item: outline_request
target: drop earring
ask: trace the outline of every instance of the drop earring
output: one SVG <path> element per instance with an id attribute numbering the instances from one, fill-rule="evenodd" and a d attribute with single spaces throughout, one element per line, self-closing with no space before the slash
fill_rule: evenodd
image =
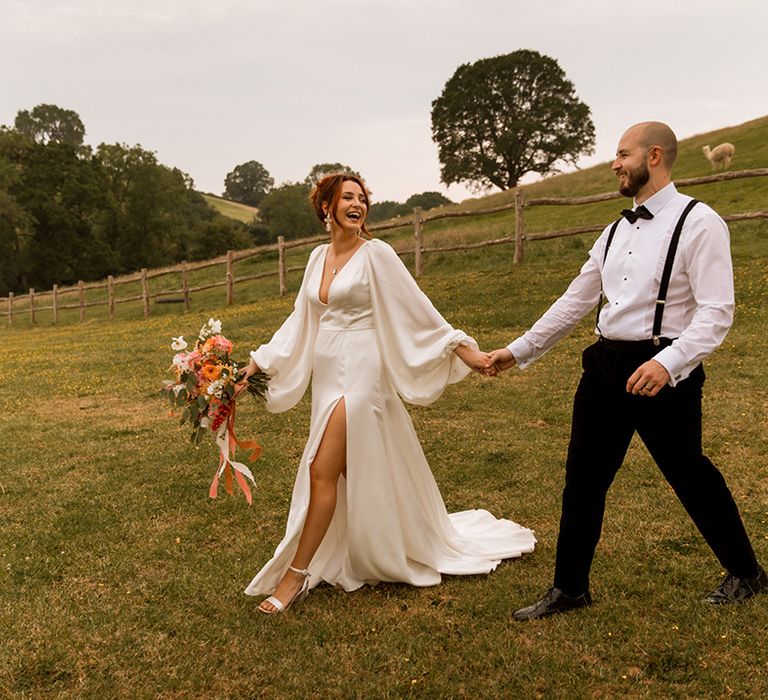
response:
<path id="1" fill-rule="evenodd" d="M 324 220 L 325 226 L 326 231 L 330 233 L 331 231 L 332 217 L 330 211 L 328 211 Z"/>

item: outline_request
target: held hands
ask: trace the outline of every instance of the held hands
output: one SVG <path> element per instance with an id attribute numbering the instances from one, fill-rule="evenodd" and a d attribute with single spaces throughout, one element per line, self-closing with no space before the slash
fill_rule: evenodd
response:
<path id="1" fill-rule="evenodd" d="M 486 376 L 495 377 L 497 372 L 490 359 L 490 354 L 479 350 L 475 350 L 465 345 L 459 345 L 454 351 L 464 363 L 472 369 Z"/>
<path id="2" fill-rule="evenodd" d="M 459 346 L 456 350 L 457 355 L 471 368 L 486 376 L 493 377 L 497 376 L 499 372 L 506 370 L 512 367 L 516 364 L 515 358 L 507 348 L 498 349 L 491 352 L 484 352 L 477 350 L 473 350 L 465 346 Z"/>
<path id="3" fill-rule="evenodd" d="M 634 395 L 653 397 L 670 381 L 670 375 L 661 363 L 655 360 L 651 359 L 640 366 L 630 377 L 626 386 L 626 391 Z"/>
<path id="4" fill-rule="evenodd" d="M 489 353 L 489 367 L 494 367 L 497 373 L 509 369 L 514 366 L 516 362 L 514 357 L 508 348 L 500 348 Z"/>

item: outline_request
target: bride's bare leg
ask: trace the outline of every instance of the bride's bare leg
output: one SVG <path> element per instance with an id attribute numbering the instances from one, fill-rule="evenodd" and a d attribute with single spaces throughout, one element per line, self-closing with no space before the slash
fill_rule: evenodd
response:
<path id="1" fill-rule="evenodd" d="M 330 417 L 313 462 L 310 467 L 310 497 L 307 514 L 295 556 L 291 564 L 295 568 L 304 570 L 308 567 L 330 524 L 336 507 L 337 483 L 340 475 L 346 471 L 346 411 L 344 397 L 337 404 Z M 282 602 L 290 601 L 303 583 L 303 577 L 288 570 L 278 585 L 273 595 Z M 264 600 L 259 607 L 269 612 L 274 610 L 274 606 Z"/>

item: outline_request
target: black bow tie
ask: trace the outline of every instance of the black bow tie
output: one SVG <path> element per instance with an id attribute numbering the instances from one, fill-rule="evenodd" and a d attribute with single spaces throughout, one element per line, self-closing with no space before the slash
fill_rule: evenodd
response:
<path id="1" fill-rule="evenodd" d="M 649 220 L 653 218 L 653 214 L 643 205 L 640 205 L 634 210 L 625 209 L 621 211 L 621 215 L 628 220 L 629 224 L 634 224 L 638 218 Z"/>

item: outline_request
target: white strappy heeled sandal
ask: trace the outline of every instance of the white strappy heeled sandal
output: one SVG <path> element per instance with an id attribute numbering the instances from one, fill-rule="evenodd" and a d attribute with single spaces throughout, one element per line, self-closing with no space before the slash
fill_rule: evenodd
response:
<path id="1" fill-rule="evenodd" d="M 259 605 L 258 610 L 263 613 L 268 614 L 276 614 L 284 612 L 292 605 L 299 602 L 309 594 L 309 583 L 310 573 L 308 569 L 298 569 L 289 565 L 288 569 L 295 573 L 304 577 L 301 587 L 287 603 L 283 604 L 280 600 L 273 596 L 266 598 L 263 602 L 271 604 L 276 609 L 272 610 L 266 610 Z"/>

